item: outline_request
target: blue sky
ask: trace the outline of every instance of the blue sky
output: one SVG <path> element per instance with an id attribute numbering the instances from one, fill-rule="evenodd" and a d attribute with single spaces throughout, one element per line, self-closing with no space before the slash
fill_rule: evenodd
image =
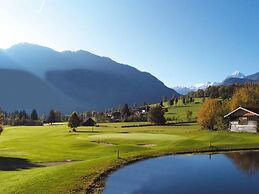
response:
<path id="1" fill-rule="evenodd" d="M 59 50 L 76 50 L 83 49 L 102 56 L 107 56 L 119 62 L 131 65 L 141 70 L 150 72 L 169 86 L 178 85 L 191 85 L 198 82 L 215 81 L 220 81 L 235 70 L 239 70 L 245 74 L 250 74 L 258 71 L 259 57 L 259 1 L 233 0 L 155 0 L 27 0 L 0 0 L 0 48 L 7 48 L 14 44 L 21 42 L 29 42 L 43 45 Z"/>

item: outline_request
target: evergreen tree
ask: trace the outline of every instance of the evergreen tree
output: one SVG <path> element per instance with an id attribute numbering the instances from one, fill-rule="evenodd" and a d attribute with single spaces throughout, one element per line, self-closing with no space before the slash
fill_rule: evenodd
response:
<path id="1" fill-rule="evenodd" d="M 160 104 L 161 107 L 165 106 L 163 105 L 163 101 L 161 101 Z"/>
<path id="2" fill-rule="evenodd" d="M 31 119 L 34 120 L 38 120 L 38 115 L 36 109 L 33 109 L 31 115 Z"/>
<path id="3" fill-rule="evenodd" d="M 182 103 L 185 105 L 186 104 L 186 100 L 184 96 L 182 99 Z"/>
<path id="4" fill-rule="evenodd" d="M 76 112 L 73 112 L 70 116 L 68 120 L 68 126 L 71 130 L 72 128 L 72 131 L 76 132 L 76 129 L 79 125 L 80 127 L 80 120 Z"/>
<path id="5" fill-rule="evenodd" d="M 128 105 L 129 104 L 125 104 L 121 110 L 122 116 L 125 120 L 126 119 L 130 116 L 130 111 Z"/>
<path id="6" fill-rule="evenodd" d="M 48 117 L 48 122 L 51 123 L 51 126 L 53 122 L 54 124 L 55 120 L 55 114 L 54 110 L 51 110 Z"/>
<path id="7" fill-rule="evenodd" d="M 58 111 L 54 111 L 55 117 L 55 122 L 60 122 L 62 120 L 61 117 L 61 112 Z"/>
<path id="8" fill-rule="evenodd" d="M 177 107 L 178 102 L 178 98 L 175 98 L 175 104 Z"/>

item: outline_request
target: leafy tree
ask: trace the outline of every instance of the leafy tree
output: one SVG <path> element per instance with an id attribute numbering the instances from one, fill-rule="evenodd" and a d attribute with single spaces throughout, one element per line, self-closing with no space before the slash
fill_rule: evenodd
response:
<path id="1" fill-rule="evenodd" d="M 51 110 L 48 117 L 48 122 L 52 124 L 51 125 L 55 122 L 55 114 L 54 110 Z"/>
<path id="2" fill-rule="evenodd" d="M 165 124 L 166 121 L 164 116 L 164 112 L 161 106 L 159 105 L 156 106 L 151 108 L 150 109 L 148 113 L 148 119 L 151 123 L 158 124 Z"/>
<path id="3" fill-rule="evenodd" d="M 76 132 L 76 129 L 79 125 L 80 127 L 80 120 L 76 112 L 73 112 L 70 116 L 68 120 L 68 126 L 71 130 L 72 128 L 72 131 Z"/>
<path id="4" fill-rule="evenodd" d="M 200 98 L 204 97 L 205 93 L 204 94 L 204 90 L 200 89 L 197 89 L 199 90 L 195 93 L 197 94 L 196 97 Z"/>
<path id="5" fill-rule="evenodd" d="M 31 119 L 34 120 L 38 120 L 39 119 L 38 116 L 36 109 L 33 109 L 31 115 Z"/>
<path id="6" fill-rule="evenodd" d="M 259 84 L 250 84 L 238 89 L 234 94 L 230 102 L 230 106 L 231 110 L 233 110 L 240 106 L 247 107 L 252 107 L 259 108 Z"/>
<path id="7" fill-rule="evenodd" d="M 214 130 L 214 128 L 217 122 L 217 117 L 222 116 L 220 115 L 221 111 L 221 106 L 220 102 L 214 99 L 208 99 L 203 105 L 201 109 L 198 114 L 198 118 L 197 120 L 198 122 L 203 128 L 211 130 Z"/>

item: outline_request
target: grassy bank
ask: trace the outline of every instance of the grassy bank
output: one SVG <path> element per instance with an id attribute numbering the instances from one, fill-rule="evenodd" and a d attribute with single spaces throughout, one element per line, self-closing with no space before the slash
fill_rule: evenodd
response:
<path id="1" fill-rule="evenodd" d="M 106 124 L 102 127 L 97 127 L 93 129 L 93 133 L 91 127 L 86 127 L 78 128 L 79 132 L 75 134 L 68 133 L 68 128 L 64 125 L 58 125 L 38 127 L 8 127 L 0 137 L 0 193 L 55 193 L 84 192 L 100 174 L 107 170 L 124 164 L 132 160 L 161 155 L 169 153 L 199 151 L 211 149 L 214 150 L 244 148 L 259 148 L 259 135 L 255 134 L 220 132 L 212 132 L 200 130 L 196 124 L 186 124 L 182 126 L 153 126 L 143 127 L 121 128 L 124 123 L 118 123 L 114 124 Z M 3 166 L 7 164 L 11 157 L 13 166 L 7 170 Z M 117 151 L 119 150 L 121 159 L 117 159 Z M 39 164 L 47 164 L 46 166 L 36 167 Z M 22 163 L 23 167 L 19 167 L 20 163 Z M 210 148 L 210 141 L 212 145 Z"/>

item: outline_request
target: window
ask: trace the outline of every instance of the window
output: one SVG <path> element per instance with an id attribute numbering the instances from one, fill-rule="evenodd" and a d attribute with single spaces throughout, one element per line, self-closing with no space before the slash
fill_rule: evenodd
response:
<path id="1" fill-rule="evenodd" d="M 239 125 L 247 125 L 248 123 L 248 118 L 246 117 L 240 117 L 239 120 Z"/>

